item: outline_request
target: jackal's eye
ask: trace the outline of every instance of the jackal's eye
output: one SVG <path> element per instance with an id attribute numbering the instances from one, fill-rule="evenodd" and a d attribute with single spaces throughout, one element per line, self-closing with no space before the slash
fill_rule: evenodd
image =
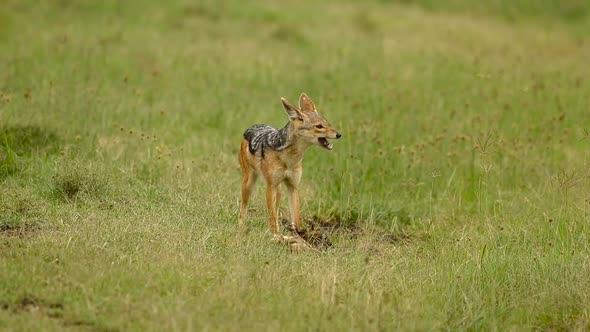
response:
<path id="1" fill-rule="evenodd" d="M 315 127 L 319 129 L 323 129 L 324 128 L 323 125 L 319 124 L 315 126 Z"/>

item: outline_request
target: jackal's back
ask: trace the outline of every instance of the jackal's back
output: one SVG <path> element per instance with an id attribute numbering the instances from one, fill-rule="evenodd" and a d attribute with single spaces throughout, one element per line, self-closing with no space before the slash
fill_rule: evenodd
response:
<path id="1" fill-rule="evenodd" d="M 259 124 L 251 127 L 245 131 L 243 137 L 248 141 L 250 153 L 254 154 L 259 150 L 264 156 L 264 149 L 280 150 L 286 146 L 288 135 L 287 126 L 280 130 L 277 129 L 268 125 Z"/>

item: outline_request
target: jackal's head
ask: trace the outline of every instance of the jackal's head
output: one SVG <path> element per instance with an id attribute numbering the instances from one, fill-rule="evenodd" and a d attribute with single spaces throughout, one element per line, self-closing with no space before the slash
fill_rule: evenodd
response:
<path id="1" fill-rule="evenodd" d="M 282 103 L 289 117 L 294 129 L 293 134 L 298 139 L 306 141 L 310 143 L 319 145 L 329 150 L 333 149 L 333 145 L 327 139 L 339 139 L 341 136 L 317 111 L 315 104 L 311 100 L 305 93 L 302 93 L 299 99 L 299 108 L 296 107 L 288 102 L 285 98 L 281 98 Z"/>

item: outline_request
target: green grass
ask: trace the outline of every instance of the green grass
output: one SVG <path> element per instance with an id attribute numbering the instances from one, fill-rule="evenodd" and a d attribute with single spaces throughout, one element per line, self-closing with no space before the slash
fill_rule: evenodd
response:
<path id="1" fill-rule="evenodd" d="M 590 329 L 590 119 L 588 105 L 590 93 L 590 8 L 582 1 L 357 1 L 299 1 L 288 4 L 271 1 L 22 1 L 10 0 L 0 10 L 0 329 L 5 330 L 454 330 L 538 330 L 565 331 Z M 303 90 L 317 103 L 320 112 L 343 134 L 330 153 L 313 146 L 306 154 L 302 184 L 302 214 L 306 220 L 339 220 L 347 226 L 328 235 L 333 245 L 319 253 L 294 253 L 269 239 L 262 185 L 256 191 L 245 230 L 237 226 L 240 174 L 237 157 L 241 134 L 255 122 L 281 126 L 287 121 L 279 97 L 294 101 Z"/>

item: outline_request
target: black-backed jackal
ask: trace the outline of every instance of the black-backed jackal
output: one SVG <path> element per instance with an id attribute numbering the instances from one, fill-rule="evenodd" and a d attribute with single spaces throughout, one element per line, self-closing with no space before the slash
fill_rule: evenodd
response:
<path id="1" fill-rule="evenodd" d="M 278 217 L 281 196 L 280 185 L 285 182 L 288 193 L 291 222 L 295 229 L 300 232 L 301 228 L 299 209 L 299 186 L 302 173 L 302 163 L 305 152 L 313 143 L 329 150 L 334 146 L 327 139 L 337 139 L 342 136 L 318 113 L 315 104 L 303 92 L 299 99 L 299 109 L 281 97 L 282 104 L 289 117 L 289 121 L 285 127 L 279 130 L 267 125 L 256 125 L 245 131 L 241 146 L 239 159 L 243 175 L 241 195 L 242 197 L 238 222 L 242 226 L 247 212 L 247 205 L 257 177 L 261 175 L 267 184 L 266 195 L 267 207 L 270 215 L 268 221 L 270 230 L 274 235 L 279 232 Z"/>

